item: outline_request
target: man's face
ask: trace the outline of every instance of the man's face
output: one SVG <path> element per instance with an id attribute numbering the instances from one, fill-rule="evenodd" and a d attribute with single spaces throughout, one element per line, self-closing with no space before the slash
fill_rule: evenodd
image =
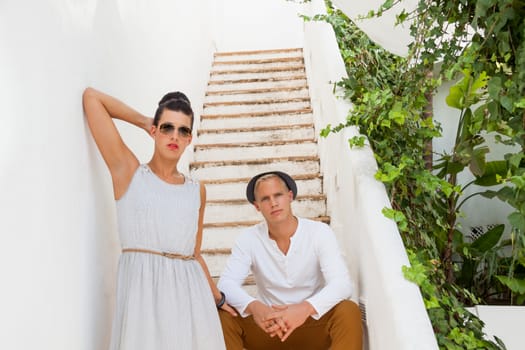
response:
<path id="1" fill-rule="evenodd" d="M 281 222 L 293 216 L 292 214 L 291 203 L 293 200 L 293 193 L 288 189 L 283 181 L 278 177 L 272 177 L 261 181 L 257 185 L 254 192 L 255 198 L 254 206 L 264 217 L 269 224 L 273 224 Z"/>

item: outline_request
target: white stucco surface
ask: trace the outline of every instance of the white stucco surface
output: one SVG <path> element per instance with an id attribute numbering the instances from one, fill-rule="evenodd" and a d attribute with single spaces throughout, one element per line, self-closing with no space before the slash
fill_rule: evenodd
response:
<path id="1" fill-rule="evenodd" d="M 196 106 L 201 105 L 212 55 L 212 31 L 207 20 L 195 21 L 185 13 L 199 13 L 204 19 L 211 16 L 208 1 L 152 1 L 78 0 L 20 1 L 7 0 L 0 2 L 0 180 L 0 232 L 1 236 L 0 273 L 2 280 L 0 308 L 0 349 L 103 349 L 107 347 L 112 314 L 118 246 L 110 178 L 87 128 L 82 112 L 81 95 L 84 88 L 91 85 L 115 95 L 144 113 L 151 114 L 159 97 L 167 91 L 176 89 L 185 91 Z M 149 158 L 152 145 L 144 132 L 122 126 L 124 138 L 143 162 Z"/>
<path id="2" fill-rule="evenodd" d="M 414 40 L 410 34 L 410 23 L 409 21 L 396 25 L 396 16 L 400 14 L 404 9 L 408 13 L 417 7 L 418 0 L 404 0 L 390 9 L 384 12 L 382 16 L 366 19 L 361 19 L 371 11 L 377 11 L 385 1 L 383 0 L 370 0 L 366 1 L 350 0 L 334 0 L 333 3 L 347 15 L 362 30 L 375 42 L 387 50 L 397 55 L 406 56 L 408 52 L 408 45 Z"/>

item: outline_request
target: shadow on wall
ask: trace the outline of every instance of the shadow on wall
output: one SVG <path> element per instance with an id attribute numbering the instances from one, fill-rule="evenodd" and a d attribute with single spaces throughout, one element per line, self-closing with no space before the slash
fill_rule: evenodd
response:
<path id="1" fill-rule="evenodd" d="M 83 1 L 58 0 L 54 1 L 32 1 L 30 11 L 25 2 L 1 1 L 0 6 L 0 113 L 3 122 L 0 131 L 0 228 L 3 250 L 0 256 L 0 273 L 4 280 L 0 308 L 0 349 L 104 349 L 108 346 L 119 247 L 110 178 L 84 122 L 81 100 L 82 89 L 91 85 L 115 95 L 145 113 L 153 113 L 158 98 L 170 90 L 185 90 L 195 106 L 201 105 L 212 56 L 212 33 L 209 1 L 157 0 L 147 1 Z M 119 124 L 127 142 L 143 162 L 149 157 L 152 145 L 144 131 L 131 130 Z M 199 14 L 198 21 L 187 13 Z"/>

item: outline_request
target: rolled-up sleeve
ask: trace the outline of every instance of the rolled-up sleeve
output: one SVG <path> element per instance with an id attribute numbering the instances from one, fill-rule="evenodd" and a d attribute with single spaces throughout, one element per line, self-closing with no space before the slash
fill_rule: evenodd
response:
<path id="1" fill-rule="evenodd" d="M 246 236 L 246 232 L 239 236 L 232 250 L 231 255 L 228 260 L 224 271 L 221 276 L 218 283 L 218 288 L 225 293 L 226 298 L 226 302 L 235 308 L 240 313 L 242 317 L 246 317 L 249 315 L 245 312 L 246 306 L 256 299 L 248 294 L 242 287 L 243 283 L 250 272 L 252 261 L 250 251 L 250 243 Z"/>
<path id="2" fill-rule="evenodd" d="M 339 248 L 335 235 L 328 226 L 321 234 L 315 235 L 317 240 L 315 245 L 320 265 L 322 275 L 326 283 L 324 287 L 317 293 L 306 300 L 312 305 L 317 312 L 313 317 L 315 320 L 321 318 L 324 314 L 341 301 L 350 297 L 353 292 L 353 284 L 350 278 L 348 270 Z"/>

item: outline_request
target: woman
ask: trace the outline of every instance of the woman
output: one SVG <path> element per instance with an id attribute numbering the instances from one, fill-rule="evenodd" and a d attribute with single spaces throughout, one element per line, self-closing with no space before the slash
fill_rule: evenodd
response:
<path id="1" fill-rule="evenodd" d="M 89 87 L 83 94 L 83 104 L 90 130 L 111 174 L 117 209 L 119 234 L 123 252 L 119 261 L 116 308 L 110 349 L 131 350 L 197 349 L 224 350 L 224 341 L 215 305 L 235 315 L 235 311 L 224 302 L 224 296 L 213 283 L 205 262 L 200 254 L 204 209 L 206 197 L 205 186 L 185 176 L 177 170 L 178 161 L 192 139 L 193 112 L 186 96 L 181 92 L 169 93 L 162 98 L 153 119 L 146 117 L 115 98 Z M 152 158 L 147 164 L 141 164 L 123 141 L 111 118 L 123 120 L 147 131 L 153 139 L 155 146 Z"/>

